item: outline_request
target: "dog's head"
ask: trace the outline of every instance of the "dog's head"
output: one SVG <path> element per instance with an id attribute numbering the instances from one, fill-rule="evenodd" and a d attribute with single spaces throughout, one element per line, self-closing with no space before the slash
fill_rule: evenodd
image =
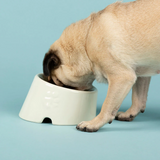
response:
<path id="1" fill-rule="evenodd" d="M 86 52 L 86 39 L 88 32 L 90 19 L 86 19 L 73 24 L 66 28 L 63 32 L 59 39 L 52 44 L 49 51 L 46 54 L 43 61 L 43 70 L 44 74 L 52 79 L 56 85 L 60 86 L 64 86 L 77 89 L 80 90 L 88 90 L 93 87 L 92 86 L 92 82 L 93 82 L 95 78 L 93 74 L 92 69 L 93 65 L 88 56 Z"/>
<path id="2" fill-rule="evenodd" d="M 66 65 L 64 58 L 66 58 L 66 55 L 65 57 L 61 57 L 62 54 L 58 53 L 61 51 L 57 50 L 50 49 L 45 55 L 43 62 L 43 72 L 46 77 L 47 75 L 49 79 L 52 79 L 55 84 L 59 86 L 76 89 L 79 90 L 88 90 L 92 88 L 92 82 L 94 81 L 94 77 L 92 73 L 85 72 L 85 66 L 79 66 L 78 64 L 72 65 L 68 63 Z"/>

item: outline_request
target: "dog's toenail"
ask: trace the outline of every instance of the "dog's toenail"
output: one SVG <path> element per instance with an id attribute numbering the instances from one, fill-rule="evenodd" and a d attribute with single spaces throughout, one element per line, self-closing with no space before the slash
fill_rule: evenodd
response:
<path id="1" fill-rule="evenodd" d="M 135 116 L 131 115 L 130 114 L 130 118 L 133 118 Z"/>
<path id="2" fill-rule="evenodd" d="M 113 122 L 111 121 L 108 123 L 111 124 Z"/>
<path id="3" fill-rule="evenodd" d="M 83 131 L 86 132 L 86 127 L 85 128 L 84 126 Z"/>
<path id="4" fill-rule="evenodd" d="M 117 117 L 116 115 L 115 120 L 118 120 L 118 116 Z"/>

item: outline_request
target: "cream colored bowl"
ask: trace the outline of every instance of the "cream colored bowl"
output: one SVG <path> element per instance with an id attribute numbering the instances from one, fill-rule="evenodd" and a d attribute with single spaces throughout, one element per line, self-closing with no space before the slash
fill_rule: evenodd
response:
<path id="1" fill-rule="evenodd" d="M 33 81 L 27 96 L 22 107 L 20 112 L 19 115 L 22 119 L 34 122 L 42 123 L 45 118 L 50 118 L 52 122 L 52 124 L 61 125 L 75 125 L 81 122 L 82 121 L 87 121 L 93 119 L 96 115 L 97 94 L 97 90 L 94 86 L 90 91 L 79 91 L 62 87 L 57 86 L 46 81 L 44 76 L 42 75 L 44 74 L 40 74 L 36 75 Z"/>

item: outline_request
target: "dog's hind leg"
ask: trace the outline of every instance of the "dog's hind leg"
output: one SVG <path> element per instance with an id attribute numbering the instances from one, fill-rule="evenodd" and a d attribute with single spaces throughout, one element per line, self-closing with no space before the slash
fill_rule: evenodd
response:
<path id="1" fill-rule="evenodd" d="M 150 82 L 151 77 L 138 77 L 136 82 L 133 86 L 132 89 L 132 106 L 125 112 L 118 112 L 116 118 L 116 120 L 125 121 L 131 121 L 141 112 L 143 113 L 146 107 L 147 96 Z"/>

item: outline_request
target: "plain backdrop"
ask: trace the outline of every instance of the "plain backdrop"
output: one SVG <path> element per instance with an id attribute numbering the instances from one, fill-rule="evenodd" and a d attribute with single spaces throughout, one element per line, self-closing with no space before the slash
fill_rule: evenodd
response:
<path id="1" fill-rule="evenodd" d="M 152 159 L 156 160 L 160 160 L 160 154 L 159 150 L 160 146 L 160 107 L 160 97 L 159 93 L 160 87 L 160 76 L 154 76 L 151 81 L 148 97 L 147 108 L 144 114 L 140 114 L 131 122 L 123 122 L 115 121 L 110 125 L 107 124 L 95 133 L 88 133 L 77 131 L 74 126 L 57 126 L 49 124 L 40 124 L 28 122 L 20 119 L 18 115 L 29 89 L 35 75 L 42 72 L 42 63 L 44 55 L 48 50 L 50 46 L 55 40 L 59 38 L 63 30 L 72 23 L 84 18 L 88 17 L 91 13 L 99 11 L 116 0 L 28 0 L 6 0 L 4 1 L 0 0 L 0 160 L 59 160 L 57 159 L 77 160 L 93 159 L 128 160 L 143 159 L 148 160 Z M 108 87 L 106 84 L 99 84 L 94 81 L 94 85 L 98 90 L 97 113 L 98 114 L 106 96 Z M 122 104 L 120 110 L 124 111 L 131 106 L 131 91 Z"/>

